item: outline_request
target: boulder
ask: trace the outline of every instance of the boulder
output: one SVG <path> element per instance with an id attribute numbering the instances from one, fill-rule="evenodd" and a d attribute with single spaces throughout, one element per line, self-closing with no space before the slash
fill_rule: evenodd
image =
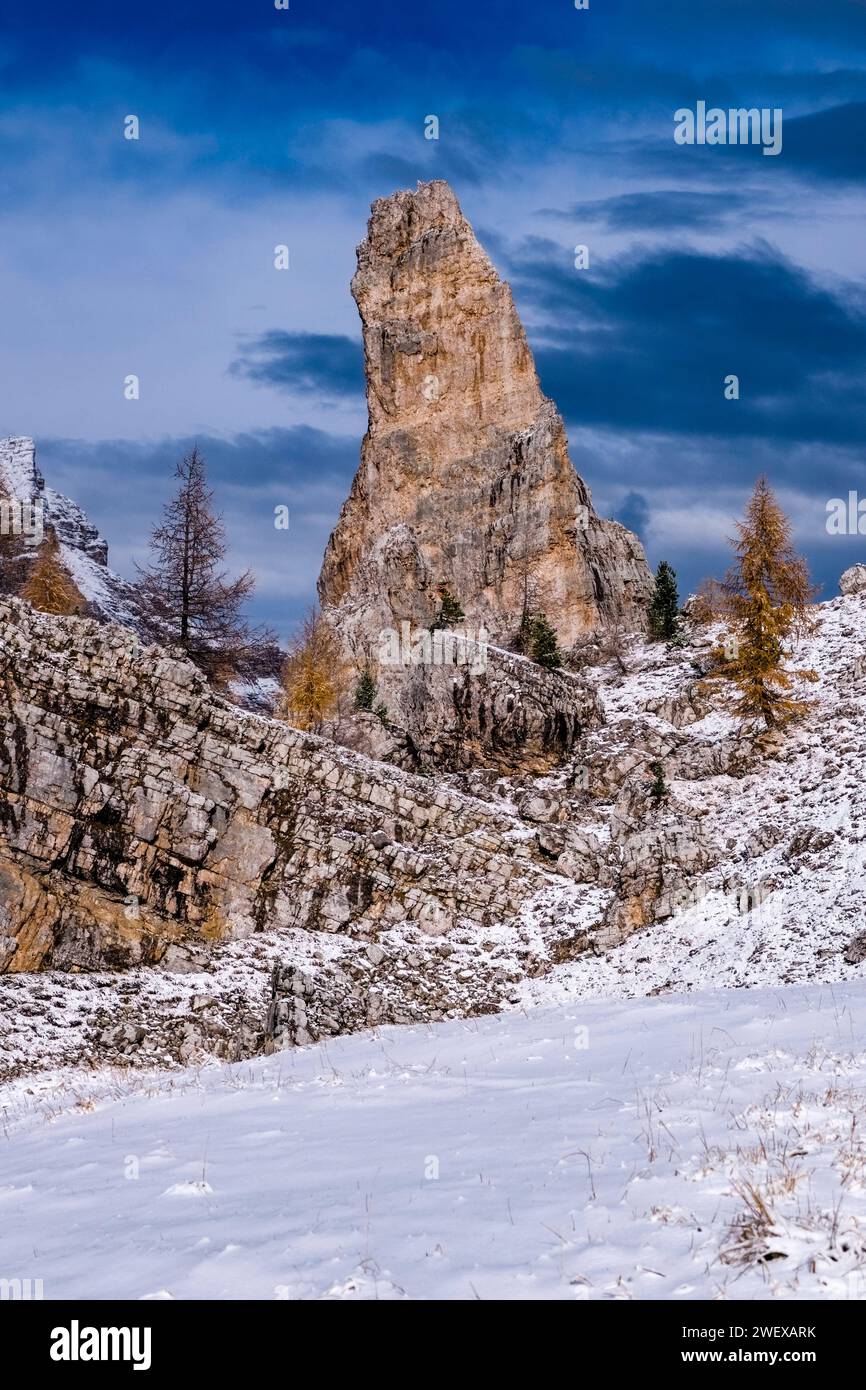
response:
<path id="1" fill-rule="evenodd" d="M 847 595 L 866 593 L 866 564 L 858 563 L 845 570 L 840 579 L 839 584 L 842 594 Z"/>

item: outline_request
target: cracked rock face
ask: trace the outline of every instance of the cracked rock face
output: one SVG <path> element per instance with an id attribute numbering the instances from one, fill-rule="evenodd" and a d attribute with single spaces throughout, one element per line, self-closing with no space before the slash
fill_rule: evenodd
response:
<path id="1" fill-rule="evenodd" d="M 775 747 L 741 737 L 730 691 L 703 689 L 700 657 L 718 643 L 718 629 L 687 631 L 683 649 L 633 640 L 624 673 L 615 661 L 591 674 L 600 712 L 566 765 L 541 777 L 476 769 L 422 778 L 242 711 L 213 696 L 193 668 L 154 647 L 141 652 L 132 633 L 85 620 L 46 618 L 19 601 L 0 602 L 0 1077 L 59 1062 L 186 1065 L 210 1055 L 232 1059 L 378 1024 L 420 1022 L 609 991 L 654 994 L 674 989 L 851 978 L 863 972 L 864 742 L 866 699 L 862 596 L 856 594 L 819 605 L 801 660 L 820 674 L 815 709 Z"/>
<path id="2" fill-rule="evenodd" d="M 388 717 L 393 729 L 386 742 L 381 736 L 382 726 L 376 718 L 355 716 L 325 729 L 337 741 L 400 766 L 444 769 L 455 771 L 484 767 L 525 773 L 542 772 L 560 764 L 574 748 L 584 731 L 598 724 L 601 714 L 593 691 L 580 675 L 570 672 L 551 671 L 510 653 L 490 648 L 485 672 L 473 673 L 465 666 L 409 666 L 395 679 L 393 673 L 378 672 L 379 692 L 387 701 Z"/>
<path id="3" fill-rule="evenodd" d="M 587 489 L 569 460 L 563 423 L 553 403 L 544 397 L 508 284 L 501 281 L 447 184 L 438 180 L 375 202 L 352 286 L 363 324 L 369 420 L 359 470 L 327 549 L 319 583 L 320 596 L 342 632 L 357 644 L 374 643 L 381 628 L 430 624 L 437 611 L 437 585 L 444 584 L 460 599 L 468 624 L 486 626 L 492 642 L 503 645 L 516 633 L 528 585 L 532 604 L 548 614 L 564 647 L 601 624 L 619 619 L 640 628 L 651 583 L 641 545 L 623 526 L 597 517 Z"/>

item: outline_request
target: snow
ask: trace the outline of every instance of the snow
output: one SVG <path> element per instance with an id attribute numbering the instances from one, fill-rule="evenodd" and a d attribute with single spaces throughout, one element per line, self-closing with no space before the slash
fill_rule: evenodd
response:
<path id="1" fill-rule="evenodd" d="M 270 717 L 276 709 L 282 692 L 281 683 L 275 677 L 265 676 L 263 677 L 238 679 L 229 683 L 229 692 L 232 700 L 250 710 Z"/>
<path id="2" fill-rule="evenodd" d="M 698 838 L 710 848 L 709 865 L 688 877 L 684 900 L 667 920 L 644 927 L 612 950 L 564 958 L 559 947 L 592 932 L 610 908 L 614 889 L 555 877 L 525 905 L 518 921 L 451 934 L 449 979 L 466 981 L 466 1013 L 475 1011 L 472 983 L 480 969 L 496 968 L 507 981 L 511 1006 L 531 1008 L 701 990 L 864 980 L 866 962 L 846 959 L 848 943 L 864 930 L 863 886 L 866 881 L 866 793 L 861 770 L 866 762 L 866 642 L 863 596 L 850 596 L 819 606 L 816 630 L 797 660 L 818 670 L 821 680 L 809 692 L 818 702 L 815 715 L 791 733 L 783 756 L 758 759 L 738 775 L 707 775 L 702 754 L 737 744 L 735 722 L 720 703 L 713 713 L 684 726 L 647 710 L 681 695 L 694 676 L 695 647 L 669 653 L 663 644 L 637 644 L 629 654 L 629 675 L 589 668 L 609 721 L 586 741 L 609 763 L 630 752 L 648 725 L 679 744 L 679 777 L 666 768 L 672 795 L 649 827 L 673 837 Z M 344 936 L 275 930 L 215 948 L 205 972 L 180 975 L 149 969 L 94 975 L 53 972 L 0 979 L 0 1076 L 80 1061 L 106 1013 L 147 1029 L 135 1064 L 174 1066 L 165 1027 L 197 1011 L 196 999 L 205 998 L 227 1030 L 241 996 L 255 1017 L 265 1010 L 271 972 L 276 962 L 316 973 L 319 960 L 353 959 L 365 946 Z M 622 838 L 615 802 L 575 801 L 571 824 L 610 855 L 639 840 L 640 831 Z M 533 838 L 536 829 L 517 818 L 516 805 L 525 793 L 504 779 L 485 791 L 484 809 L 500 814 L 503 833 L 517 845 Z M 405 923 L 380 939 L 396 959 L 417 952 L 426 971 L 426 939 Z M 453 796 L 474 806 L 472 775 L 447 779 Z M 567 775 L 568 768 L 535 780 L 536 789 L 554 789 Z M 397 785 L 405 774 L 381 766 L 379 775 Z M 340 756 L 362 768 L 367 762 L 346 750 Z M 743 911 L 742 888 L 753 894 Z"/>
<path id="3" fill-rule="evenodd" d="M 61 543 L 60 548 L 62 563 L 80 592 L 98 611 L 104 618 L 135 629 L 141 619 L 137 610 L 137 600 L 133 586 L 106 566 L 97 562 L 85 551 L 73 544 Z"/>
<path id="4" fill-rule="evenodd" d="M 43 481 L 36 468 L 34 440 L 24 437 L 10 437 L 0 440 L 0 495 L 15 499 L 34 501 L 43 488 Z"/>
<path id="5" fill-rule="evenodd" d="M 464 1299 L 749 1298 L 862 1297 L 866 1214 L 864 1111 L 866 991 L 861 983 L 827 987 L 714 991 L 621 1003 L 605 1001 L 356 1035 L 250 1062 L 176 1073 L 60 1072 L 0 1088 L 0 1265 L 5 1278 L 43 1278 L 46 1298 Z"/>
<path id="6" fill-rule="evenodd" d="M 861 979 L 865 967 L 845 960 L 845 948 L 864 928 L 866 856 L 866 638 L 862 595 L 834 599 L 815 608 L 815 631 L 802 639 L 792 664 L 816 670 L 820 680 L 801 692 L 816 703 L 810 718 L 790 729 L 780 755 L 758 758 L 734 774 L 707 775 L 705 754 L 742 744 L 736 719 L 725 710 L 723 690 L 714 699 L 714 708 L 702 718 L 686 724 L 671 724 L 658 710 L 694 681 L 694 647 L 671 653 L 663 644 L 636 645 L 630 654 L 628 676 L 617 680 L 597 668 L 589 670 L 605 709 L 607 724 L 590 738 L 610 761 L 631 751 L 637 730 L 651 729 L 677 744 L 676 767 L 690 775 L 669 776 L 670 797 L 647 834 L 699 839 L 710 851 L 711 866 L 695 875 L 677 911 L 665 921 L 643 928 L 606 956 L 586 955 L 520 987 L 520 997 L 527 1005 L 600 997 L 623 998 L 725 985 L 734 987 Z M 598 805 L 584 827 L 599 837 L 616 808 Z"/>

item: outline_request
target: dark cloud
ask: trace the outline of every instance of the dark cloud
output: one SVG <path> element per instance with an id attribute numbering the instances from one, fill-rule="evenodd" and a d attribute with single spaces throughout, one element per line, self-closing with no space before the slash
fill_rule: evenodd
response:
<path id="1" fill-rule="evenodd" d="M 734 94 L 707 81 L 689 84 L 665 110 L 631 142 L 619 141 L 602 148 L 643 177 L 689 180 L 714 195 L 762 211 L 768 198 L 776 210 L 787 200 L 789 216 L 798 213 L 796 187 L 802 182 L 843 187 L 863 183 L 866 173 L 866 72 L 825 74 L 802 73 L 789 76 L 784 83 L 754 80 L 750 88 L 739 80 Z M 698 98 L 725 111 L 742 108 L 781 110 L 781 147 L 776 155 L 766 155 L 761 143 L 738 143 L 677 145 L 673 138 L 675 108 L 694 110 Z"/>
<path id="2" fill-rule="evenodd" d="M 785 119 L 783 123 L 783 158 L 787 167 L 807 173 L 816 179 L 846 182 L 860 182 L 866 179 L 866 101 L 848 103 L 806 115 Z"/>
<path id="3" fill-rule="evenodd" d="M 440 135 L 440 139 L 426 141 L 420 133 L 417 140 L 417 149 L 410 157 L 404 140 L 400 153 L 385 151 L 370 154 L 363 161 L 360 173 L 377 189 L 414 188 L 418 181 L 444 178 L 459 188 L 480 185 L 485 179 L 485 164 L 482 158 L 475 158 L 452 139 Z"/>
<path id="4" fill-rule="evenodd" d="M 258 383 L 303 393 L 312 393 L 331 398 L 349 398 L 364 395 L 363 352 L 361 343 L 347 336 L 276 330 L 270 330 L 245 344 L 241 353 L 229 366 L 230 372 Z"/>
<path id="5" fill-rule="evenodd" d="M 742 214 L 750 202 L 746 194 L 717 190 L 659 189 L 630 193 L 574 204 L 568 210 L 544 209 L 541 215 L 578 222 L 600 223 L 612 230 L 639 231 L 664 231 L 681 229 L 714 230 Z"/>
<path id="6" fill-rule="evenodd" d="M 445 176 L 486 226 L 481 238 L 503 266 L 509 264 L 508 239 L 540 199 L 538 187 L 559 188 L 568 218 L 631 234 L 706 233 L 782 215 L 790 242 L 823 263 L 846 234 L 838 223 L 831 242 L 816 244 L 811 219 L 836 188 L 850 197 L 866 171 L 866 5 L 848 0 L 731 0 L 716 8 L 669 0 L 662 15 L 636 0 L 610 0 L 582 15 L 566 0 L 538 7 L 504 0 L 495 9 L 442 0 L 435 6 L 294 0 L 288 12 L 222 0 L 120 6 L 113 0 L 46 0 L 11 16 L 0 43 L 0 145 L 4 219 L 43 198 L 65 227 L 78 199 L 117 222 L 116 244 L 123 246 L 122 200 L 149 221 L 159 197 L 202 188 L 242 215 L 258 210 L 269 227 L 276 197 L 297 217 L 320 217 L 325 246 L 349 204 L 359 229 L 368 199 L 432 176 Z M 536 241 L 509 265 L 544 382 L 572 426 L 574 459 L 607 511 L 640 530 L 683 572 L 717 571 L 725 556 L 723 525 L 710 535 L 705 518 L 739 515 L 755 474 L 763 469 L 799 502 L 801 534 L 829 591 L 861 541 L 828 540 L 823 529 L 825 497 L 865 488 L 860 452 L 866 426 L 864 311 L 857 287 L 822 285 L 765 245 L 710 256 L 682 248 L 605 264 L 594 246 L 592 271 L 576 272 L 567 249 Z M 301 426 L 230 436 L 199 434 L 237 560 L 261 570 L 260 616 L 274 619 L 311 592 L 325 541 L 356 467 L 358 441 Z M 120 569 L 141 552 L 189 436 L 147 443 L 41 440 L 41 460 L 51 483 L 81 499 L 108 537 Z M 359 399 L 363 386 L 360 343 L 339 334 L 275 331 L 243 341 L 230 371 L 290 395 L 271 404 L 321 420 L 333 402 Z M 672 113 L 700 99 L 725 107 L 784 106 L 783 151 L 772 159 L 753 147 L 675 147 Z M 73 363 L 80 357 L 80 318 L 59 295 L 50 329 Z M 97 331 L 110 341 L 117 326 L 104 304 L 104 267 L 94 258 L 88 297 Z M 175 245 L 164 239 L 167 279 L 183 284 L 191 230 L 185 225 Z M 164 352 L 182 380 L 184 370 L 157 278 L 153 302 L 165 321 Z M 38 313 L 14 348 L 39 380 Z M 98 373 L 73 418 L 103 419 Z M 125 112 L 141 113 L 143 140 L 133 148 L 118 136 Z M 275 536 L 269 516 L 280 501 L 292 510 L 291 530 Z M 36 207 L 32 254 L 42 256 L 47 219 Z M 327 306 L 335 272 L 324 257 L 319 289 Z M 441 118 L 440 141 L 423 140 L 425 114 Z M 724 376 L 740 376 L 741 400 L 724 401 Z M 207 421 L 207 398 L 200 397 L 186 418 Z M 9 419 L 9 430 L 39 429 L 39 419 Z M 221 360 L 213 372 L 213 397 L 225 386 Z M 329 327 L 323 308 L 305 326 Z M 675 541 L 664 517 L 673 515 L 682 529 Z M 322 188 L 340 198 L 303 200 Z M 251 420 L 268 399 L 255 392 Z M 138 329 L 121 314 L 124 335 Z"/>
<path id="7" fill-rule="evenodd" d="M 535 240 L 512 262 L 511 275 L 521 307 L 531 309 L 539 368 L 544 386 L 570 417 L 592 424 L 677 433 L 765 437 L 843 444 L 859 443 L 866 433 L 866 317 L 863 294 L 853 285 L 831 291 L 762 242 L 731 253 L 710 255 L 684 248 L 628 257 L 600 270 L 576 271 L 561 247 Z M 725 400 L 724 382 L 732 374 L 739 378 L 739 400 Z"/>
<path id="8" fill-rule="evenodd" d="M 625 498 L 615 513 L 615 519 L 632 531 L 644 541 L 650 516 L 650 506 L 645 496 L 635 491 L 630 491 Z"/>
<path id="9" fill-rule="evenodd" d="M 358 460 L 358 440 L 349 436 L 339 436 L 305 425 L 273 428 L 226 437 L 211 435 L 205 432 L 147 442 L 120 439 L 95 441 L 65 438 L 38 439 L 38 455 L 51 484 L 62 491 L 63 478 L 109 474 L 147 485 L 161 478 L 169 481 L 178 460 L 196 444 L 205 457 L 211 479 L 243 484 L 251 489 L 277 482 L 298 485 L 307 482 L 335 480 L 350 481 Z"/>
<path id="10" fill-rule="evenodd" d="M 742 516 L 758 474 L 765 473 L 792 520 L 796 545 L 806 556 L 824 598 L 836 594 L 839 576 L 846 567 L 864 558 L 864 537 L 828 535 L 826 527 L 828 501 L 835 497 L 846 498 L 850 489 L 866 497 L 866 476 L 860 447 L 794 444 L 781 440 L 618 431 L 614 428 L 592 430 L 572 420 L 570 454 L 579 473 L 590 483 L 596 508 L 630 526 L 641 520 L 639 510 L 628 515 L 630 497 L 637 492 L 651 508 L 642 537 L 653 568 L 663 558 L 675 565 L 684 594 L 708 574 L 722 575 L 730 563 L 734 521 Z"/>
<path id="11" fill-rule="evenodd" d="M 82 0 L 71 19 L 66 0 L 43 0 L 37 8 L 19 6 L 4 31 L 0 57 L 0 108 L 57 111 L 57 122 L 46 124 L 45 147 L 49 154 L 73 112 L 94 116 L 89 138 L 65 162 L 71 180 L 100 173 L 113 181 L 267 187 L 270 180 L 291 178 L 293 188 L 351 189 L 374 178 L 385 186 L 436 173 L 465 186 L 520 178 L 520 165 L 561 154 L 586 160 L 607 155 L 618 133 L 609 130 L 612 112 L 629 117 L 635 126 L 621 152 L 632 168 L 646 159 L 640 126 L 656 125 L 665 135 L 652 159 L 681 157 L 667 138 L 674 109 L 703 98 L 720 105 L 779 104 L 783 94 L 801 103 L 785 117 L 797 144 L 787 166 L 823 177 L 862 177 L 862 121 L 854 104 L 828 125 L 826 112 L 803 116 L 804 103 L 816 107 L 864 96 L 865 78 L 857 57 L 866 53 L 866 8 L 849 0 L 824 0 L 820 6 L 795 0 L 764 0 L 756 17 L 753 0 L 699 8 L 690 0 L 669 0 L 663 24 L 638 0 L 606 0 L 602 19 L 578 13 L 564 0 L 528 8 L 521 0 L 500 0 L 493 23 L 486 8 L 442 0 L 430 9 L 384 0 L 378 7 L 333 0 L 324 8 L 308 0 L 294 0 L 288 12 L 226 0 L 183 0 L 123 7 L 110 0 Z M 113 134 L 129 109 L 141 112 L 146 134 L 134 154 Z M 395 144 L 383 149 L 381 125 L 397 122 L 420 132 L 418 152 Z M 440 142 L 422 142 L 420 130 L 427 112 L 439 114 L 443 132 Z M 2 131 L 7 180 L 22 156 L 14 135 Z M 692 168 L 718 169 L 722 148 L 691 152 Z M 346 122 L 357 126 L 358 140 L 346 140 Z M 752 166 L 757 150 L 737 151 Z M 822 162 L 821 140 L 833 137 Z M 157 143 L 156 131 L 177 138 Z"/>

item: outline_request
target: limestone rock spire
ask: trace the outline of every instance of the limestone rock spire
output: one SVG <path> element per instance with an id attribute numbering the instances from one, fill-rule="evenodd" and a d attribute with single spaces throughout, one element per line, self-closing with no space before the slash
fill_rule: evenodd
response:
<path id="1" fill-rule="evenodd" d="M 369 424 L 353 486 L 327 548 L 319 583 L 320 598 L 344 630 L 369 643 L 384 626 L 431 623 L 443 582 L 459 598 L 469 622 L 487 627 L 493 641 L 505 643 L 515 634 L 526 600 L 549 615 L 563 646 L 611 620 L 641 627 L 652 582 L 639 540 L 619 524 L 599 518 L 569 458 L 562 418 L 541 390 L 535 366 L 508 284 L 500 279 L 446 182 L 434 181 L 374 202 L 352 286 L 363 328 Z"/>

